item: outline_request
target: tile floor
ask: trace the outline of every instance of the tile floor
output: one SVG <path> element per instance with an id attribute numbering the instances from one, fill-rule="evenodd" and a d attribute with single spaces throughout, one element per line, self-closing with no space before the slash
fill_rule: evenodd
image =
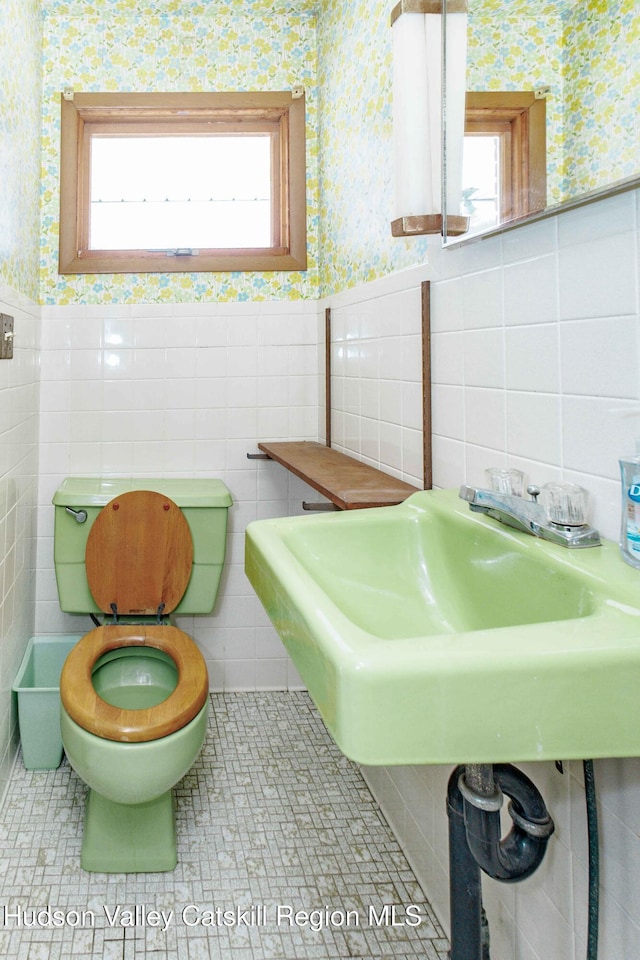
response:
<path id="1" fill-rule="evenodd" d="M 342 960 L 351 957 L 440 960 L 447 958 L 448 944 L 406 860 L 357 769 L 336 749 L 306 693 L 212 694 L 209 735 L 197 764 L 176 789 L 179 862 L 173 873 L 126 875 L 88 874 L 79 865 L 85 787 L 65 763 L 53 772 L 29 772 L 18 761 L 0 819 L 0 955 L 11 960 L 58 960 L 94 958 L 121 960 L 179 958 L 183 960 Z"/>

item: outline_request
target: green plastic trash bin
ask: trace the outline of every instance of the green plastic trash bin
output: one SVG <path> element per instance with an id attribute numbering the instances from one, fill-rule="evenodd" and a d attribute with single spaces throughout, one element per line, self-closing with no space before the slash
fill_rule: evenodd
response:
<path id="1" fill-rule="evenodd" d="M 61 762 L 63 749 L 60 727 L 60 699 L 59 686 L 62 667 L 68 654 L 81 636 L 38 636 L 30 639 L 12 689 L 17 694 L 19 726 L 24 765 L 28 770 L 48 770 L 57 768 Z"/>

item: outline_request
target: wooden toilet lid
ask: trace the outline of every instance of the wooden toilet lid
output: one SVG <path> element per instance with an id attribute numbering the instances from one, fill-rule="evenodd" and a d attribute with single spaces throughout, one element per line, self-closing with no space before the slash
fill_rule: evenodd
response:
<path id="1" fill-rule="evenodd" d="M 152 491 L 130 491 L 115 497 L 99 513 L 89 533 L 85 555 L 87 579 L 94 601 L 104 613 L 111 613 L 115 603 L 119 615 L 155 615 L 162 604 L 162 613 L 172 612 L 181 600 L 189 582 L 193 558 L 193 542 L 188 524 L 180 508 L 168 497 Z"/>
<path id="2" fill-rule="evenodd" d="M 71 719 L 88 732 L 98 737 L 119 742 L 146 742 L 159 739 L 183 728 L 196 716 L 205 704 L 208 694 L 208 675 L 205 660 L 194 642 L 179 629 L 169 625 L 156 624 L 149 626 L 113 624 L 96 628 L 85 635 L 70 652 L 63 667 L 60 682 L 60 695 L 63 706 Z M 110 705 L 97 694 L 92 681 L 93 669 L 100 657 L 114 649 L 133 647 L 152 647 L 161 650 L 174 660 L 178 673 L 178 683 L 167 699 L 154 706 L 141 709 L 125 709 Z"/>

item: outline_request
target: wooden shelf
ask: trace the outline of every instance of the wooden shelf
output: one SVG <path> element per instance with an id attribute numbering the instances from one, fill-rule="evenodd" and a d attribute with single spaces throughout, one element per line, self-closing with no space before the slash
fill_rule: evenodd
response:
<path id="1" fill-rule="evenodd" d="M 413 493 L 417 492 L 418 488 L 390 476 L 379 470 L 317 442 L 308 441 L 258 443 L 259 449 L 269 457 L 300 478 L 342 510 L 394 505 L 402 502 Z"/>

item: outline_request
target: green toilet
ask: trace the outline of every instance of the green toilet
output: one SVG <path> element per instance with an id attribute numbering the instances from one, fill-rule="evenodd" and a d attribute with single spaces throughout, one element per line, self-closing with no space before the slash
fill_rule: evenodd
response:
<path id="1" fill-rule="evenodd" d="M 110 873 L 171 871 L 177 863 L 173 789 L 199 756 L 205 738 L 209 700 L 206 662 L 192 638 L 170 622 L 170 614 L 209 614 L 216 600 L 225 553 L 228 509 L 233 500 L 220 480 L 106 480 L 91 478 L 67 478 L 55 494 L 54 558 L 60 605 L 65 612 L 91 614 L 98 625 L 82 637 L 67 656 L 60 679 L 62 742 L 71 766 L 89 787 L 80 864 L 88 871 Z"/>

